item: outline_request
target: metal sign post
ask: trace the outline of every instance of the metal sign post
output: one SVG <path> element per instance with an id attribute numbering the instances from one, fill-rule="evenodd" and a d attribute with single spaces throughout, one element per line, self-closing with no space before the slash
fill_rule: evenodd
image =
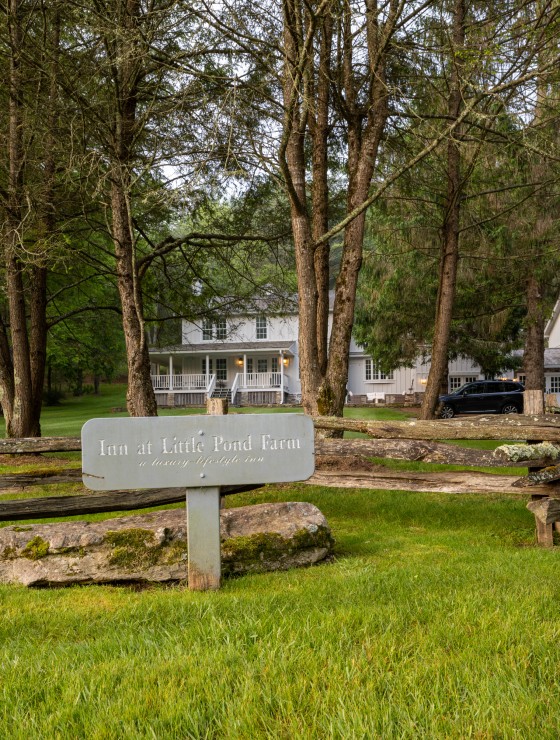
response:
<path id="1" fill-rule="evenodd" d="M 84 485 L 94 490 L 127 490 L 169 487 L 186 488 L 189 588 L 199 590 L 219 588 L 221 564 L 220 551 L 220 485 L 226 485 L 299 481 L 309 478 L 314 473 L 314 430 L 312 420 L 301 414 L 283 414 L 241 415 L 229 416 L 193 416 L 160 418 L 92 419 L 82 427 L 82 471 Z"/>

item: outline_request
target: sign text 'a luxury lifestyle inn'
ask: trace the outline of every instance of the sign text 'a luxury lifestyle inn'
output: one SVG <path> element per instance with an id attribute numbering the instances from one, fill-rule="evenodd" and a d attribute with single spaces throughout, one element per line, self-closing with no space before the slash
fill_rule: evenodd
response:
<path id="1" fill-rule="evenodd" d="M 242 484 L 298 481 L 308 479 L 314 472 L 314 432 L 312 420 L 301 414 L 238 414 L 227 416 L 192 416 L 157 418 L 91 419 L 82 427 L 83 482 L 89 489 L 98 490 L 180 487 L 195 488 Z"/>

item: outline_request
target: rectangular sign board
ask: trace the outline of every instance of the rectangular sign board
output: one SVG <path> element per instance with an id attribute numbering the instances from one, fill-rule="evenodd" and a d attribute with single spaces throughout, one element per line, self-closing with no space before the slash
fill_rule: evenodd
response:
<path id="1" fill-rule="evenodd" d="M 84 485 L 93 490 L 127 490 L 172 487 L 196 488 L 255 483 L 288 482 L 308 479 L 314 472 L 314 428 L 312 420 L 303 414 L 237 414 L 221 416 L 146 417 L 90 420 L 82 428 L 82 469 Z"/>

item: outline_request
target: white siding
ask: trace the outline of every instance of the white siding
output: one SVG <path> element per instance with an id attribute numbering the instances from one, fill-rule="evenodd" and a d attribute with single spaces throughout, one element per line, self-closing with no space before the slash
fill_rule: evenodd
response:
<path id="1" fill-rule="evenodd" d="M 297 328 L 298 320 L 296 315 L 285 317 L 267 317 L 267 337 L 261 341 L 297 341 Z M 256 316 L 227 318 L 226 323 L 227 341 L 236 342 L 259 342 L 256 336 Z M 191 322 L 183 321 L 182 328 L 182 344 L 198 344 L 203 342 L 202 322 L 196 324 Z"/>
<path id="2" fill-rule="evenodd" d="M 557 316 L 552 325 L 548 339 L 548 348 L 560 348 L 560 321 Z"/>

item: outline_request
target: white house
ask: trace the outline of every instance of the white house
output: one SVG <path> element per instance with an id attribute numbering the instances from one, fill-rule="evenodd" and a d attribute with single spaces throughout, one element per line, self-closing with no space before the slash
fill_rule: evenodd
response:
<path id="1" fill-rule="evenodd" d="M 176 346 L 150 350 L 153 383 L 159 405 L 178 406 L 204 403 L 207 396 L 227 397 L 232 403 L 263 404 L 279 404 L 299 401 L 301 393 L 297 345 L 298 313 L 285 316 L 256 313 L 228 317 L 216 320 L 204 320 L 199 324 L 187 321 L 182 321 L 182 344 Z"/>
<path id="2" fill-rule="evenodd" d="M 298 332 L 298 316 L 295 311 L 281 316 L 272 312 L 248 313 L 195 323 L 182 321 L 182 344 L 150 351 L 152 377 L 158 405 L 169 406 L 202 405 L 209 396 L 227 397 L 232 403 L 251 405 L 297 403 L 302 398 L 299 377 Z M 424 392 L 430 365 L 419 357 L 413 367 L 399 368 L 391 373 L 382 373 L 365 351 L 352 341 L 350 351 L 348 386 L 349 394 L 354 401 L 375 402 L 398 402 Z M 545 351 L 546 391 L 560 394 L 560 299 L 544 332 L 551 347 Z M 465 383 L 485 378 L 481 368 L 469 358 L 460 357 L 449 363 L 449 391 L 454 390 Z M 511 370 L 503 375 L 512 379 L 515 375 Z M 525 382 L 523 372 L 515 378 Z"/>

